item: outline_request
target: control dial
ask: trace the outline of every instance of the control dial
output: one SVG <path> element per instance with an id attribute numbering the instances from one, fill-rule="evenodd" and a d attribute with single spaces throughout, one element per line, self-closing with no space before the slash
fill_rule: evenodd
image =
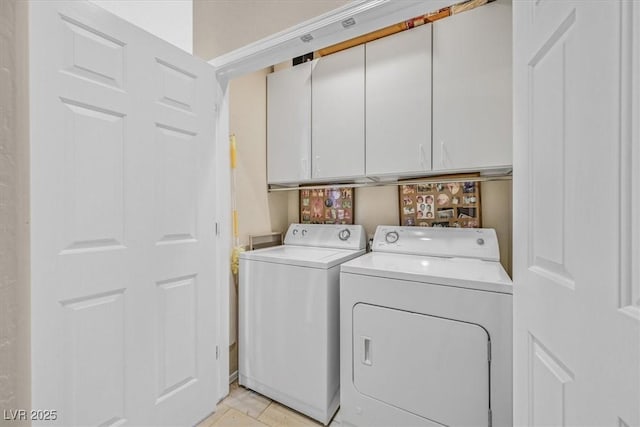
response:
<path id="1" fill-rule="evenodd" d="M 298 229 L 294 229 L 292 232 L 292 233 L 294 236 L 297 235 L 298 231 Z"/>
<path id="2" fill-rule="evenodd" d="M 344 241 L 348 240 L 351 234 L 350 230 L 345 228 L 346 229 L 342 229 L 339 233 L 338 236 L 340 240 Z"/>
<path id="3" fill-rule="evenodd" d="M 392 232 L 387 232 L 385 236 L 385 241 L 392 244 L 398 241 L 399 237 L 399 236 L 398 232 L 394 231 L 390 231 Z"/>
<path id="4" fill-rule="evenodd" d="M 307 230 L 305 229 L 303 229 L 302 232 L 302 236 L 305 236 L 307 234 Z"/>

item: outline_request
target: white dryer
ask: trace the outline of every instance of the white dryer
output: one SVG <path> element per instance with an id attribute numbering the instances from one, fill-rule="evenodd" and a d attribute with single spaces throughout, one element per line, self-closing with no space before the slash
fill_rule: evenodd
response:
<path id="1" fill-rule="evenodd" d="M 291 224 L 285 237 L 284 245 L 242 253 L 240 259 L 239 304 L 239 384 L 256 391 L 326 424 L 331 420 L 339 404 L 339 265 L 365 253 L 366 235 L 363 227 L 358 225 L 313 225 Z"/>
<path id="2" fill-rule="evenodd" d="M 344 426 L 512 426 L 512 282 L 500 263 L 497 238 L 494 229 L 468 229 L 379 226 L 375 234 L 372 252 L 342 265 L 340 294 L 341 350 L 341 421 Z"/>

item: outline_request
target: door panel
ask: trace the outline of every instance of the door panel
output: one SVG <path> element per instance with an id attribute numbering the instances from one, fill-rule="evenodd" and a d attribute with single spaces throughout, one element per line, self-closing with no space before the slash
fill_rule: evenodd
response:
<path id="1" fill-rule="evenodd" d="M 72 414 L 69 420 L 71 424 L 89 423 L 97 426 L 107 420 L 110 425 L 125 420 L 125 362 L 124 333 L 126 329 L 124 312 L 125 308 L 123 290 L 118 290 L 105 294 L 87 296 L 79 300 L 61 302 L 64 317 L 62 341 L 67 348 L 64 370 L 70 375 L 64 388 L 65 394 L 69 393 L 71 398 L 61 410 L 70 410 Z M 86 362 L 92 360 L 100 361 L 99 367 Z M 96 390 L 95 384 L 101 384 L 100 389 Z"/>
<path id="2" fill-rule="evenodd" d="M 114 111 L 108 111 L 92 105 L 62 99 L 63 117 L 62 125 L 69 138 L 61 142 L 60 147 L 64 154 L 62 167 L 63 179 L 61 183 L 67 190 L 64 195 L 63 203 L 68 209 L 64 227 L 63 253 L 91 250 L 102 250 L 109 247 L 122 248 L 124 238 L 123 167 L 122 162 L 124 146 L 124 114 Z"/>
<path id="3" fill-rule="evenodd" d="M 632 2 L 611 2 L 605 12 L 596 2 L 514 2 L 514 241 L 519 242 L 514 247 L 514 425 L 640 425 L 640 318 L 637 307 L 625 286 L 633 282 L 631 263 L 637 211 L 633 162 L 637 155 L 638 91 L 638 5 Z M 606 219 L 593 207 L 596 201 Z"/>
<path id="4" fill-rule="evenodd" d="M 359 303 L 353 307 L 353 361 L 353 384 L 360 393 L 413 414 L 444 425 L 461 426 L 465 425 L 474 426 L 489 425 L 489 336 L 483 328 L 474 324 L 405 311 Z"/>
<path id="5" fill-rule="evenodd" d="M 214 125 L 215 79 L 210 66 L 86 2 L 32 2 L 30 6 L 30 39 L 32 318 L 32 407 L 59 409 L 58 425 L 193 425 L 215 409 L 216 398 L 215 317 L 215 183 L 209 179 L 214 168 Z"/>

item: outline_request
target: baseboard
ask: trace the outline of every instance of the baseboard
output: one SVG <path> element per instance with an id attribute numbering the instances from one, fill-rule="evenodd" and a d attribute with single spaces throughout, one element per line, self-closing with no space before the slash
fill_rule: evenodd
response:
<path id="1" fill-rule="evenodd" d="M 231 384 L 237 380 L 238 378 L 238 370 L 237 370 L 230 374 L 229 379 L 229 384 Z"/>

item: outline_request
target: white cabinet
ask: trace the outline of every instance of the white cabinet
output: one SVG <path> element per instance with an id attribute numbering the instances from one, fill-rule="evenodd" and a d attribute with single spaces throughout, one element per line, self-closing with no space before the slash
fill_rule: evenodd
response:
<path id="1" fill-rule="evenodd" d="M 431 170 L 431 59 L 432 25 L 428 24 L 371 42 L 366 44 L 366 175 L 371 176 L 396 176 L 419 175 Z"/>
<path id="2" fill-rule="evenodd" d="M 365 151 L 364 54 L 364 44 L 319 59 L 312 73 L 312 177 L 315 181 L 359 178 L 364 176 Z"/>
<path id="3" fill-rule="evenodd" d="M 267 175 L 268 183 L 272 184 L 295 183 L 308 181 L 311 177 L 311 71 L 316 62 L 305 62 L 292 68 L 272 73 L 267 76 Z"/>
<path id="4" fill-rule="evenodd" d="M 512 60 L 511 3 L 500 0 L 475 9 L 437 21 L 433 25 L 433 169 L 440 171 L 476 170 L 512 166 Z"/>

